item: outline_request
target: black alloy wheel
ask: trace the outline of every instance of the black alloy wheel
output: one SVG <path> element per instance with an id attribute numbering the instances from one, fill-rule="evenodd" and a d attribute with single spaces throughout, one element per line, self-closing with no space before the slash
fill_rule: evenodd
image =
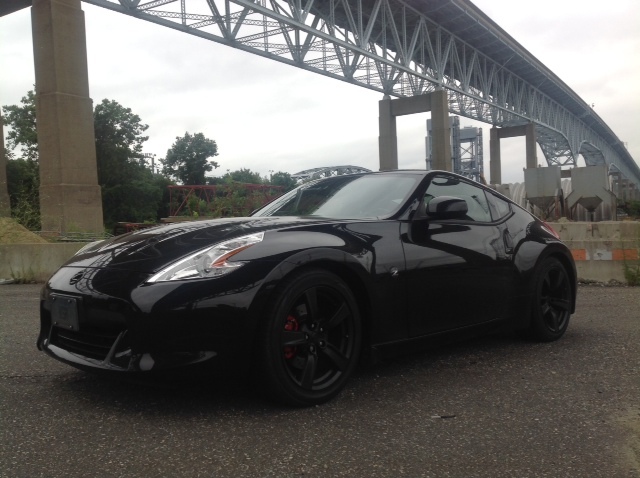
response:
<path id="1" fill-rule="evenodd" d="M 537 340 L 548 342 L 559 339 L 565 332 L 569 323 L 573 301 L 571 284 L 565 268 L 556 258 L 547 258 L 540 265 L 534 280 L 534 292 L 531 315 L 530 336 Z"/>
<path id="2" fill-rule="evenodd" d="M 320 269 L 314 269 L 301 272 L 287 279 L 280 286 L 270 314 L 261 334 L 262 373 L 261 378 L 269 394 L 278 401 L 295 406 L 310 406 L 328 401 L 341 391 L 357 364 L 361 345 L 361 322 L 356 301 L 348 286 L 335 274 Z"/>

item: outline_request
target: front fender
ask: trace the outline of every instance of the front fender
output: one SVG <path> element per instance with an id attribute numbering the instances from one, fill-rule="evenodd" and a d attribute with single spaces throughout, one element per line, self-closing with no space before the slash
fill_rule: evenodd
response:
<path id="1" fill-rule="evenodd" d="M 322 230 L 315 229 L 275 232 L 259 246 L 272 254 L 255 260 L 274 260 L 273 267 L 263 281 L 250 310 L 252 326 L 270 310 L 272 300 L 279 283 L 287 276 L 302 268 L 313 267 L 324 268 L 341 277 L 351 289 L 359 303 L 366 329 L 371 331 L 371 344 L 392 340 L 400 340 L 407 337 L 406 290 L 404 280 L 405 261 L 399 237 L 399 225 L 395 222 L 380 221 L 371 223 L 363 222 L 337 226 Z M 258 246 L 246 250 L 254 254 L 260 253 Z M 293 245 L 296 250 L 287 250 Z M 389 317 L 398 317 L 393 322 Z"/>
<path id="2" fill-rule="evenodd" d="M 294 253 L 277 263 L 265 278 L 252 303 L 249 312 L 249 316 L 254 325 L 269 312 L 275 291 L 283 279 L 296 271 L 304 268 L 315 267 L 327 269 L 335 272 L 342 276 L 348 275 L 361 283 L 360 289 L 366 292 L 366 300 L 370 308 L 371 300 L 369 279 L 370 273 L 362 263 L 345 251 L 324 247 L 319 247 Z"/>

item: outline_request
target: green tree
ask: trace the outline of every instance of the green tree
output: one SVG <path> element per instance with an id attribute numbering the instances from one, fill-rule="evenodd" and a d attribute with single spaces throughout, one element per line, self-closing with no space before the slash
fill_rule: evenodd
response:
<path id="1" fill-rule="evenodd" d="M 640 201 L 635 201 L 633 200 L 629 202 L 628 210 L 629 215 L 635 218 L 640 218 Z"/>
<path id="2" fill-rule="evenodd" d="M 98 179 L 102 192 L 103 211 L 106 226 L 110 228 L 118 221 L 137 222 L 156 220 L 168 212 L 167 178 L 161 175 L 155 175 L 141 162 L 143 144 L 149 138 L 143 134 L 149 127 L 142 123 L 140 117 L 114 100 L 105 99 L 94 108 L 94 118 Z M 7 152 L 8 163 L 7 168 L 8 186 L 13 216 L 22 224 L 31 229 L 39 229 L 39 185 L 35 107 L 35 94 L 30 90 L 19 105 L 4 106 L 4 123 L 9 126 Z M 14 151 L 19 148 L 23 157 L 14 160 Z"/>
<path id="3" fill-rule="evenodd" d="M 40 230 L 39 195 L 39 170 L 37 161 L 19 158 L 7 161 L 7 187 L 10 201 L 11 213 L 12 217 L 19 223 L 30 230 Z"/>
<path id="4" fill-rule="evenodd" d="M 7 188 L 10 200 L 11 214 L 20 224 L 32 230 L 40 229 L 39 198 L 39 170 L 37 161 L 38 157 L 35 108 L 35 93 L 31 90 L 21 100 L 21 105 L 8 105 L 3 107 L 3 123 L 9 127 L 7 134 L 7 147 L 5 151 L 7 180 Z M 14 150 L 19 150 L 20 157 L 16 158 Z"/>
<path id="5" fill-rule="evenodd" d="M 121 105 L 117 101 L 104 99 L 94 110 L 94 118 L 98 175 L 99 183 L 102 189 L 102 196 L 104 220 L 107 228 L 111 228 L 118 222 L 156 222 L 161 215 L 166 215 L 167 205 L 163 204 L 168 180 L 161 175 L 154 175 L 142 161 L 143 144 L 149 137 L 143 134 L 148 128 L 132 110 Z"/>
<path id="6" fill-rule="evenodd" d="M 141 165 L 143 144 L 149 137 L 142 134 L 148 129 L 148 125 L 142 123 L 140 117 L 132 112 L 131 108 L 125 108 L 116 101 L 104 99 L 94 109 L 94 119 L 98 176 L 98 182 L 104 189 L 125 184 L 135 179 L 143 179 L 145 167 Z"/>
<path id="7" fill-rule="evenodd" d="M 166 175 L 175 179 L 186 185 L 202 185 L 206 184 L 206 173 L 219 166 L 217 162 L 208 159 L 218 155 L 216 142 L 207 138 L 201 133 L 196 133 L 192 135 L 187 131 L 183 137 L 177 137 L 171 148 L 167 151 L 166 158 L 162 161 L 164 165 L 163 171 Z"/>
<path id="8" fill-rule="evenodd" d="M 7 105 L 3 106 L 3 120 L 4 124 L 10 127 L 7 136 L 7 150 L 11 150 L 19 148 L 22 150 L 22 157 L 27 160 L 36 161 L 38 158 L 36 123 L 35 93 L 31 89 L 21 100 L 21 105 Z"/>
<path id="9" fill-rule="evenodd" d="M 153 183 L 158 190 L 162 191 L 162 195 L 160 200 L 157 206 L 156 221 L 169 216 L 170 208 L 169 209 L 170 201 L 170 192 L 168 186 L 175 183 L 169 178 L 161 174 L 154 174 L 153 179 Z"/>
<path id="10" fill-rule="evenodd" d="M 127 183 L 103 189 L 103 203 L 110 205 L 105 211 L 105 222 L 110 228 L 117 222 L 155 222 L 159 219 L 158 212 L 162 207 L 164 189 L 152 179 L 135 179 Z"/>
<path id="11" fill-rule="evenodd" d="M 263 179 L 258 172 L 254 172 L 247 168 L 242 168 L 235 171 L 227 172 L 222 178 L 227 182 L 235 181 L 236 182 L 252 184 L 263 184 L 264 180 Z"/>
<path id="12" fill-rule="evenodd" d="M 270 184 L 274 186 L 281 186 L 284 188 L 284 192 L 288 191 L 294 188 L 297 184 L 295 179 L 293 179 L 289 173 L 279 171 L 273 174 L 272 173 L 270 180 Z"/>

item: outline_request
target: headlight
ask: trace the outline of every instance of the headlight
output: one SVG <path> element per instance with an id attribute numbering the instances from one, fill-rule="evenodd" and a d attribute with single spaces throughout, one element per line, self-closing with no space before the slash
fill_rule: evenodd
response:
<path id="1" fill-rule="evenodd" d="M 226 262 L 229 258 L 253 245 L 262 241 L 264 236 L 264 232 L 244 236 L 220 243 L 195 253 L 165 268 L 150 278 L 147 282 L 152 283 L 166 281 L 195 279 L 216 277 L 224 275 L 244 265 L 244 262 Z"/>

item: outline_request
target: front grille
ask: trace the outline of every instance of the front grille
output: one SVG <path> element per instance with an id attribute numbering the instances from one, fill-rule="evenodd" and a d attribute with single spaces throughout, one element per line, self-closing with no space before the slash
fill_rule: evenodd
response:
<path id="1" fill-rule="evenodd" d="M 71 353 L 100 361 L 104 361 L 121 331 L 105 330 L 83 330 L 80 332 L 53 327 L 51 335 L 51 344 L 61 348 Z"/>

